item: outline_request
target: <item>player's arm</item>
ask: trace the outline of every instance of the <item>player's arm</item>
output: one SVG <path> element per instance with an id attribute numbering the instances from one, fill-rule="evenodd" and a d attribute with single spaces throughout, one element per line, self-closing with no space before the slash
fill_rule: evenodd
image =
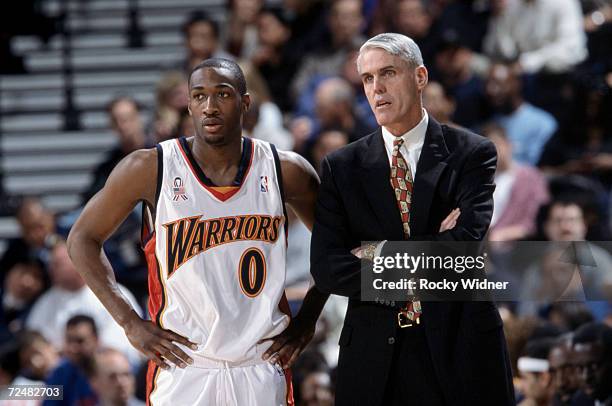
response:
<path id="1" fill-rule="evenodd" d="M 102 248 L 104 242 L 119 226 L 139 202 L 144 201 L 153 206 L 157 181 L 157 150 L 138 150 L 122 160 L 112 172 L 104 187 L 89 201 L 71 230 L 68 240 L 69 253 L 76 268 L 90 288 L 117 322 L 124 329 L 129 340 L 133 346 L 161 367 L 167 367 L 162 358 L 180 366 L 190 361 L 186 354 L 172 342 L 174 341 L 189 346 L 194 345 L 178 334 L 162 329 L 150 321 L 144 321 L 134 310 L 127 299 L 120 291 L 111 266 Z"/>
<path id="2" fill-rule="evenodd" d="M 279 151 L 285 199 L 288 206 L 311 231 L 314 221 L 314 210 L 318 191 L 319 179 L 313 167 L 301 156 L 293 152 Z M 284 368 L 289 368 L 312 338 L 317 320 L 329 296 L 321 292 L 313 285 L 308 291 L 299 311 L 285 331 L 274 338 L 274 342 L 264 355 L 265 360 L 273 356 L 281 361 Z"/>

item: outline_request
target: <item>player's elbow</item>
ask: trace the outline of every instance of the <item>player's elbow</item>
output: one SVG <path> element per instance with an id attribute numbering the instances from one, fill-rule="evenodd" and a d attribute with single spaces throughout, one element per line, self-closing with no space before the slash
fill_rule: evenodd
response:
<path id="1" fill-rule="evenodd" d="M 92 238 L 88 238 L 87 234 L 82 231 L 79 227 L 73 226 L 69 234 L 66 242 L 68 253 L 71 259 L 75 262 L 75 257 L 78 252 L 83 252 L 88 244 L 96 245 L 94 240 Z"/>
<path id="2" fill-rule="evenodd" d="M 71 259 L 74 261 L 74 253 L 76 252 L 78 244 L 79 244 L 79 234 L 77 230 L 73 227 L 69 233 L 66 243 L 68 253 Z"/>

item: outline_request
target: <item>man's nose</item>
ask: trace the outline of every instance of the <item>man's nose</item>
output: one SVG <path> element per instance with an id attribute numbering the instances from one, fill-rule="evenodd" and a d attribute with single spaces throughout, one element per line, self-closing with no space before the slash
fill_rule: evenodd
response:
<path id="1" fill-rule="evenodd" d="M 378 77 L 374 77 L 373 82 L 374 80 L 374 85 L 373 83 L 374 88 L 374 92 L 378 94 L 381 94 L 386 92 L 386 88 L 384 82 Z"/>
<path id="2" fill-rule="evenodd" d="M 213 115 L 217 113 L 218 113 L 218 106 L 215 97 L 210 96 L 212 97 L 208 97 L 204 104 L 203 109 L 203 113 L 207 115 Z"/>

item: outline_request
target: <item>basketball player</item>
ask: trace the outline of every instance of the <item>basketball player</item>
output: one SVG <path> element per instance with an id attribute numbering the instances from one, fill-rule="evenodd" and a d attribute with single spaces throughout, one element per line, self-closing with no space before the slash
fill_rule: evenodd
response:
<path id="1" fill-rule="evenodd" d="M 327 297 L 311 287 L 297 316 L 291 320 L 284 292 L 287 219 L 284 201 L 310 229 L 313 223 L 318 178 L 313 168 L 297 154 L 278 151 L 270 143 L 241 137 L 242 117 L 249 107 L 250 100 L 242 71 L 234 62 L 223 59 L 208 59 L 194 68 L 190 77 L 189 109 L 196 131 L 195 137 L 168 140 L 153 148 L 132 153 L 116 167 L 103 189 L 91 199 L 73 228 L 69 237 L 70 255 L 88 284 L 125 331 L 131 343 L 151 360 L 147 376 L 147 393 L 149 404 L 222 405 L 292 405 L 290 378 L 285 371 L 312 337 L 315 323 Z M 143 241 L 149 267 L 149 309 L 152 321 L 144 321 L 138 316 L 118 289 L 110 266 L 102 250 L 102 245 L 138 202 L 144 202 Z"/>

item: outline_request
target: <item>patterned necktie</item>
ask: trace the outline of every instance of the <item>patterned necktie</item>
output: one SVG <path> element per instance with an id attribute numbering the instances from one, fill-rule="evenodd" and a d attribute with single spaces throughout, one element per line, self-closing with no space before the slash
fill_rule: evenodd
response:
<path id="1" fill-rule="evenodd" d="M 404 233 L 406 240 L 410 235 L 410 228 L 409 224 L 410 218 L 410 209 L 413 186 L 413 179 L 410 167 L 399 150 L 403 144 L 404 138 L 394 139 L 391 166 L 391 177 L 390 175 L 391 184 L 394 190 L 401 217 Z"/>
<path id="2" fill-rule="evenodd" d="M 413 179 L 411 170 L 409 165 L 401 153 L 400 149 L 404 142 L 403 137 L 394 139 L 392 155 L 390 181 L 394 191 L 401 217 L 403 227 L 404 235 L 406 239 L 410 236 L 410 210 L 413 188 Z M 412 298 L 405 307 L 401 309 L 398 315 L 398 323 L 403 327 L 411 326 L 413 322 L 420 323 L 421 307 L 421 302 Z"/>

